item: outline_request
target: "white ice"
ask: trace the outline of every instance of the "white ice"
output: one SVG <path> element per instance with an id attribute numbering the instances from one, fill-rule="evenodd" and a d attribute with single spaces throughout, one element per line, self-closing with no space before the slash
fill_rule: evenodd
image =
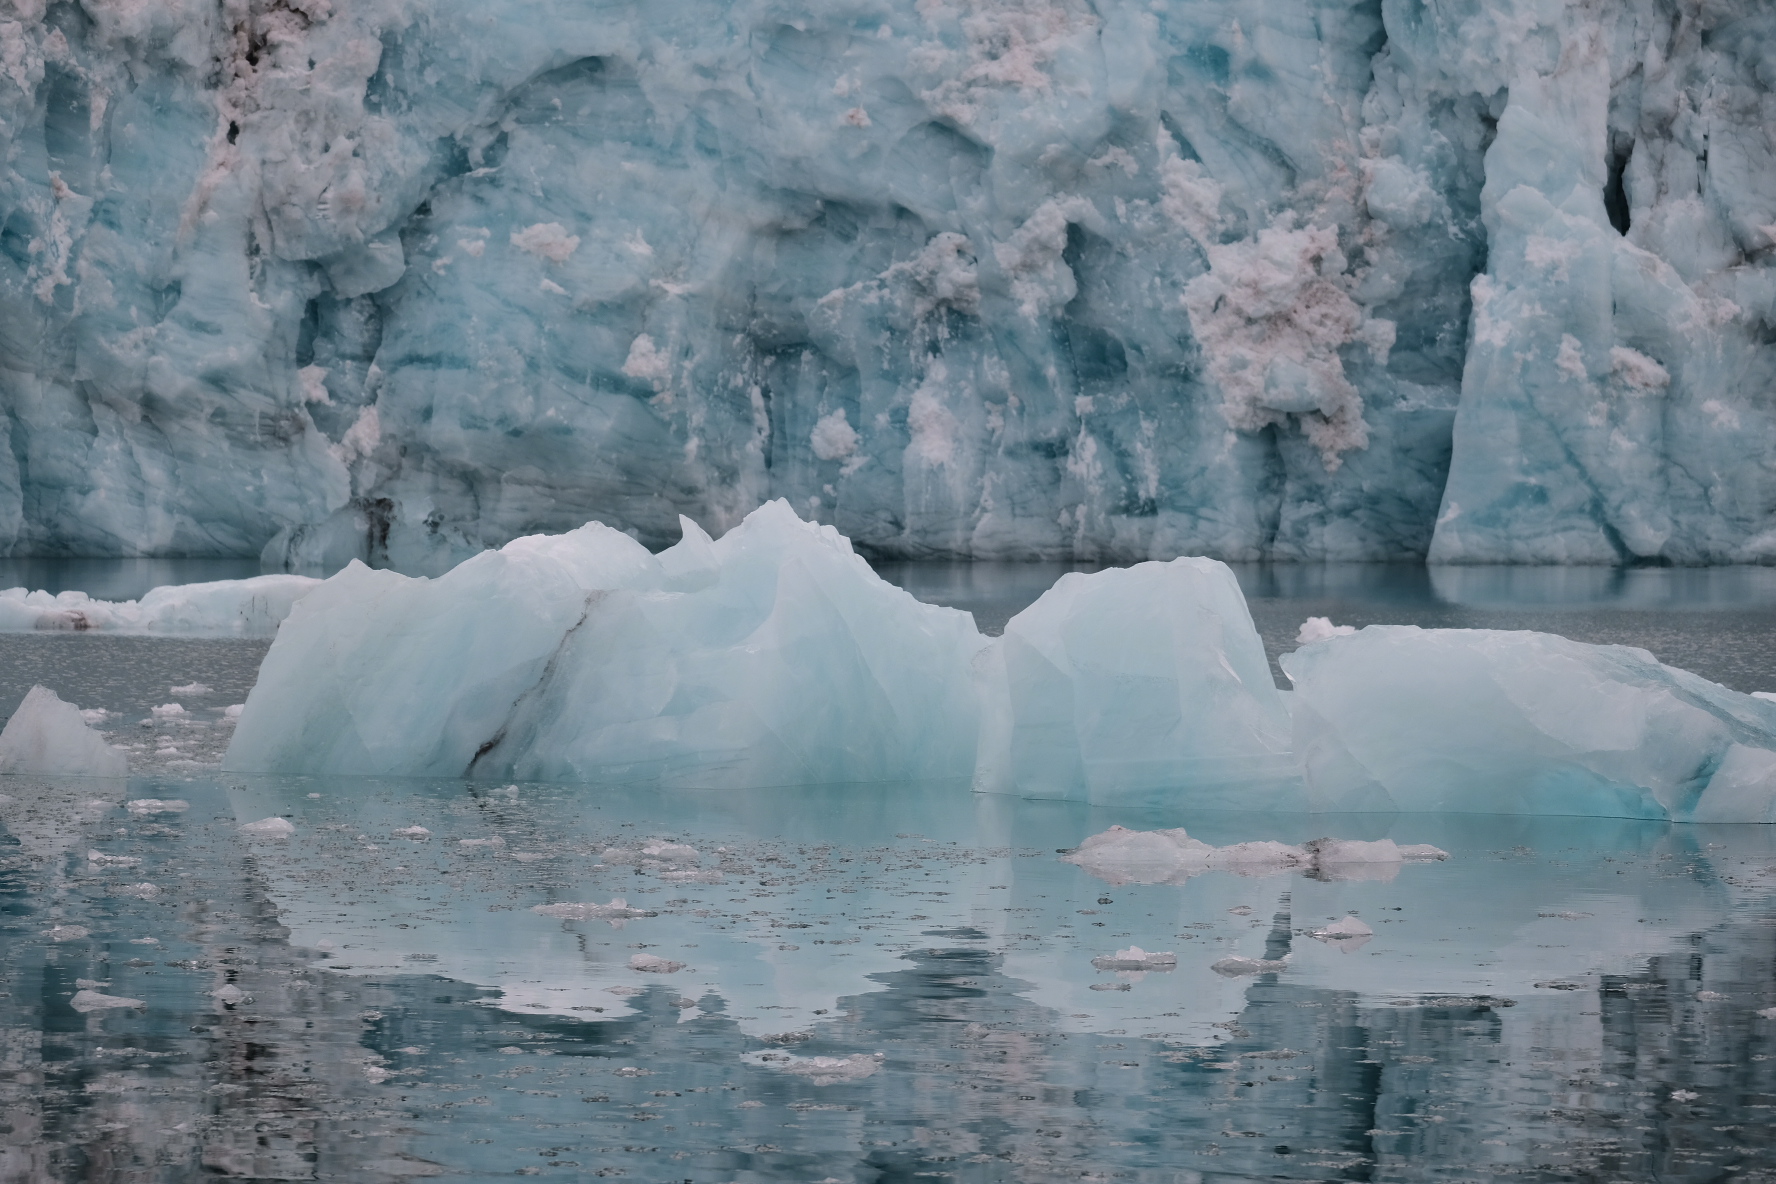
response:
<path id="1" fill-rule="evenodd" d="M 156 587 L 139 600 L 109 601 L 95 599 L 78 590 L 54 594 L 17 588 L 0 591 L 0 631 L 98 631 L 125 634 L 270 638 L 296 603 L 322 581 L 309 576 L 276 574 L 245 579 Z M 204 693 L 193 685 L 175 691 Z"/>
<path id="2" fill-rule="evenodd" d="M 127 775 L 127 757 L 86 724 L 78 708 L 61 700 L 54 692 L 38 684 L 32 687 L 0 733 L 0 774 L 118 778 Z"/>
<path id="3" fill-rule="evenodd" d="M 762 506 L 716 542 L 686 519 L 681 543 L 655 556 L 626 535 L 594 523 L 566 535 L 526 537 L 429 580 L 351 565 L 303 600 L 278 634 L 239 720 L 224 765 L 231 770 L 321 774 L 398 774 L 584 780 L 605 776 L 649 776 L 675 784 L 721 786 L 966 778 L 973 768 L 977 710 L 968 666 L 985 643 L 966 613 L 927 605 L 880 579 L 836 531 L 798 519 L 785 503 Z"/>
<path id="4" fill-rule="evenodd" d="M 1251 783 L 1290 771 L 1288 716 L 1237 582 L 1226 565 L 1208 559 L 1179 559 L 1087 574 L 1068 573 L 1036 602 L 1012 618 L 978 665 L 983 711 L 974 787 L 980 790 L 1121 804 L 1175 800 L 1184 792 L 1197 801 L 1264 805 Z"/>
<path id="5" fill-rule="evenodd" d="M 1776 705 L 1660 663 L 1644 649 L 1583 644 L 1545 633 L 1372 626 L 1350 636 L 1329 638 L 1284 656 L 1282 665 L 1292 680 L 1295 741 L 1311 807 L 1317 810 L 1394 810 L 1619 816 L 1714 822 L 1776 822 Z"/>
<path id="6" fill-rule="evenodd" d="M 1062 859 L 1111 884 L 1138 883 L 1183 883 L 1193 876 L 1217 870 L 1258 877 L 1291 870 L 1322 879 L 1392 879 L 1404 862 L 1447 859 L 1447 853 L 1431 845 L 1398 845 L 1391 840 L 1362 841 L 1321 838 L 1296 846 L 1271 840 L 1251 841 L 1217 847 L 1190 837 L 1183 828 L 1139 832 L 1116 825 L 1090 837 Z"/>

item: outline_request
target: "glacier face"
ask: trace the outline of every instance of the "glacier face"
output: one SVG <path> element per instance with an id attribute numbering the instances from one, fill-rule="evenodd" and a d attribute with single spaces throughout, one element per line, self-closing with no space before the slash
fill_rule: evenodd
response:
<path id="1" fill-rule="evenodd" d="M 264 555 L 289 567 L 354 558 L 431 573 L 485 547 L 598 518 L 656 547 L 674 540 L 681 512 L 720 532 L 772 496 L 837 527 L 874 555 L 1143 559 L 1197 553 L 1239 558 L 1700 562 L 1776 558 L 1768 394 L 1776 380 L 1775 18 L 1762 0 L 1300 0 L 956 0 L 537 2 L 9 0 L 0 25 L 0 406 L 0 549 L 16 553 Z"/>

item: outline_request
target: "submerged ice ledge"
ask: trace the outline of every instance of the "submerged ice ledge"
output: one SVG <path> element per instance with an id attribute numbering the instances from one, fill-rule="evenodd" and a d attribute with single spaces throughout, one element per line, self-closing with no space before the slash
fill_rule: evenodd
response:
<path id="1" fill-rule="evenodd" d="M 409 775 L 598 782 L 635 780 L 702 788 L 956 780 L 983 790 L 1114 804 L 1305 810 L 1423 810 L 1620 816 L 1720 822 L 1776 822 L 1776 703 L 1728 690 L 1627 647 L 1586 645 L 1542 633 L 1373 627 L 1351 634 L 1328 631 L 1283 660 L 1295 691 L 1278 691 L 1234 575 L 1221 563 L 1197 558 L 1066 576 L 989 640 L 966 613 L 925 604 L 882 580 L 833 528 L 803 521 L 781 500 L 762 507 L 717 541 L 686 519 L 683 541 L 655 556 L 628 536 L 596 523 L 562 536 L 527 536 L 431 580 L 352 565 L 297 601 L 268 654 L 223 762 L 228 771 L 321 775 Z"/>

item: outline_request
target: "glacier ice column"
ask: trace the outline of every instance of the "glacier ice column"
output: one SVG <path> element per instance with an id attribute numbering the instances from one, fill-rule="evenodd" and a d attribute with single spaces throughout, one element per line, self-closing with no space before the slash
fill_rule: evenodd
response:
<path id="1" fill-rule="evenodd" d="M 973 766 L 977 715 L 969 665 L 985 643 L 967 614 L 921 603 L 880 579 L 832 528 L 801 521 L 783 502 L 771 502 L 715 542 L 687 519 L 682 542 L 655 557 L 627 536 L 596 523 L 566 535 L 522 538 L 429 581 L 353 565 L 305 597 L 279 632 L 237 726 L 224 766 L 238 771 L 475 776 L 578 781 L 641 776 L 674 785 L 727 786 L 967 778 Z"/>
<path id="2" fill-rule="evenodd" d="M 1286 784 L 1291 770 L 1289 719 L 1237 581 L 1225 565 L 1210 559 L 1182 559 L 1090 574 L 1071 573 L 1011 621 L 978 662 L 982 720 L 975 786 L 981 790 L 1129 805 L 1189 802 L 1257 807 L 1296 804 Z M 1262 785 L 1267 776 L 1283 785 Z"/>
<path id="3" fill-rule="evenodd" d="M 32 687 L 0 732 L 0 774 L 118 778 L 127 775 L 127 756 L 87 725 L 78 708 L 60 699 L 53 691 L 39 685 Z"/>
<path id="4" fill-rule="evenodd" d="M 1317 641 L 1281 659 L 1296 688 L 1291 703 L 1295 744 L 1311 809 L 1330 811 L 1396 810 L 1629 817 L 1718 822 L 1776 822 L 1776 706 L 1663 664 L 1641 648 L 1589 645 L 1543 633 L 1371 626 L 1351 635 Z"/>

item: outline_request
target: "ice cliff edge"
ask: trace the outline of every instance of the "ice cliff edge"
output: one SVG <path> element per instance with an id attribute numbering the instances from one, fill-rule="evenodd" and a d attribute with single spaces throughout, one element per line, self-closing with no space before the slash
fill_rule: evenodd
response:
<path id="1" fill-rule="evenodd" d="M 860 5 L 704 0 L 158 2 L 11 0 L 0 27 L 0 553 L 254 555 L 292 564 L 352 558 L 433 574 L 486 547 L 599 518 L 663 547 L 682 513 L 723 529 L 775 496 L 884 555 L 1281 558 L 1723 562 L 1776 557 L 1769 390 L 1776 373 L 1775 18 L 1764 0 L 1453 0 L 1158 0 L 888 0 Z"/>

